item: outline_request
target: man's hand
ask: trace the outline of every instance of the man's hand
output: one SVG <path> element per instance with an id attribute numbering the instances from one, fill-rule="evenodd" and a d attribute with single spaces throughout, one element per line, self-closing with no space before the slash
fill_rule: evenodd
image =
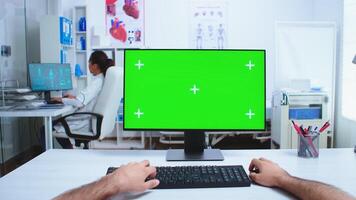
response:
<path id="1" fill-rule="evenodd" d="M 252 180 L 258 184 L 265 186 L 272 187 L 280 187 L 280 180 L 284 178 L 289 177 L 289 174 L 275 163 L 271 161 L 264 158 L 259 158 L 261 159 L 253 159 L 251 162 L 249 167 L 250 175 L 249 175 Z"/>
<path id="2" fill-rule="evenodd" d="M 147 177 L 154 178 L 156 175 L 156 168 L 149 165 L 149 161 L 146 160 L 139 163 L 131 163 L 122 166 L 109 175 L 111 184 L 115 184 L 117 191 L 121 193 L 124 192 L 142 192 L 148 189 L 154 188 L 159 184 L 159 180 L 155 179 L 150 180 L 146 182 Z"/>

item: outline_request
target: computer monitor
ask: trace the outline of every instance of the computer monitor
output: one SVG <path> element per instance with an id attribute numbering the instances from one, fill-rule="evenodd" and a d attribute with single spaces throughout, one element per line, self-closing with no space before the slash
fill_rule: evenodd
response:
<path id="1" fill-rule="evenodd" d="M 194 50 L 172 49 L 149 49 L 145 50 L 125 50 L 124 61 L 124 130 L 160 131 L 185 131 L 185 150 L 168 150 L 167 160 L 219 160 L 223 159 L 220 151 L 205 149 L 205 142 L 204 131 L 254 131 L 265 130 L 265 96 L 266 92 L 265 65 L 265 50 Z"/>
<path id="2" fill-rule="evenodd" d="M 70 64 L 43 63 L 39 63 L 35 64 L 29 64 L 29 74 L 30 84 L 32 91 L 45 92 L 47 101 L 51 97 L 47 96 L 50 91 L 71 90 L 72 88 L 72 82 L 71 69 Z"/>

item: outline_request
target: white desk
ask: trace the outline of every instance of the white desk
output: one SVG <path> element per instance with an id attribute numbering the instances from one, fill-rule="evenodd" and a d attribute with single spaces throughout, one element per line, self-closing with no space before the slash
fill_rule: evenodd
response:
<path id="1" fill-rule="evenodd" d="M 45 135 L 46 149 L 51 149 L 53 148 L 52 127 L 52 118 L 60 116 L 74 112 L 76 110 L 71 106 L 64 106 L 63 108 L 55 109 L 46 109 L 26 110 L 14 110 L 0 111 L 0 117 L 43 117 L 45 122 L 44 124 L 45 126 Z"/>
<path id="2" fill-rule="evenodd" d="M 316 159 L 304 159 L 296 156 L 296 150 L 238 150 L 222 151 L 226 161 L 220 162 L 166 162 L 165 157 L 166 151 L 142 150 L 113 151 L 95 150 L 66 150 L 52 149 L 44 153 L 7 175 L 0 179 L 0 198 L 5 199 L 49 199 L 67 190 L 93 181 L 98 179 L 106 173 L 107 167 L 112 166 L 117 166 L 132 161 L 140 161 L 144 159 L 149 159 L 153 165 L 211 165 L 216 164 L 221 165 L 238 164 L 242 164 L 246 170 L 252 158 L 265 157 L 274 161 L 284 168 L 293 175 L 308 179 L 312 179 L 328 183 L 336 186 L 356 196 L 356 155 L 352 149 L 322 149 L 320 152 L 320 157 Z M 199 189 L 161 190 L 152 190 L 139 197 L 139 199 L 150 199 L 154 200 L 161 199 L 205 199 L 222 200 L 227 199 L 231 200 L 244 199 L 290 199 L 291 197 L 281 190 L 254 185 L 250 187 L 242 188 L 221 188 Z"/>

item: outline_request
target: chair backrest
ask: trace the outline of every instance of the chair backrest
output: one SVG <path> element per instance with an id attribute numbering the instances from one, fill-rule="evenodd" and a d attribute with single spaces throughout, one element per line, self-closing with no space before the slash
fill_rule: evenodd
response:
<path id="1" fill-rule="evenodd" d="M 115 126 L 115 120 L 119 109 L 120 101 L 123 96 L 123 67 L 111 67 L 107 70 L 103 86 L 93 110 L 93 112 L 103 115 L 103 119 L 101 127 L 101 134 L 99 139 L 102 139 L 111 134 Z M 96 132 L 96 120 L 92 120 L 93 131 Z"/>

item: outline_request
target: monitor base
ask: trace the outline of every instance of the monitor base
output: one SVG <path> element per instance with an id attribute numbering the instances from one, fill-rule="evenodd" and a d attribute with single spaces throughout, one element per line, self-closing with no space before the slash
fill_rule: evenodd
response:
<path id="1" fill-rule="evenodd" d="M 200 153 L 186 153 L 185 154 L 184 149 L 169 149 L 167 152 L 166 157 L 166 161 L 222 161 L 225 159 L 224 158 L 220 150 L 218 149 L 204 149 L 204 152 Z"/>

